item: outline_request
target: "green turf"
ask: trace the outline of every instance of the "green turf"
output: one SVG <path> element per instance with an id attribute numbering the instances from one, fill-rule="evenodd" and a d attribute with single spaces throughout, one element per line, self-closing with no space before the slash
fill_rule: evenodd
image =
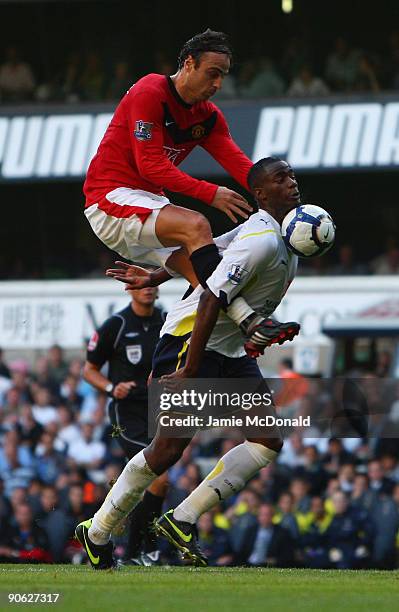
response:
<path id="1" fill-rule="evenodd" d="M 90 610 L 117 612 L 125 610 L 131 612 L 171 612 L 177 610 L 186 612 L 263 611 L 268 612 L 279 611 L 296 612 L 312 610 L 319 612 L 365 611 L 386 612 L 399 610 L 399 572 L 358 571 L 327 571 L 225 568 L 124 568 L 118 571 L 96 572 L 85 566 L 20 566 L 0 565 L 0 610 L 11 608 L 7 601 L 7 593 L 48 592 L 60 593 L 58 604 L 14 604 L 13 607 L 25 608 L 52 607 L 61 610 L 84 612 Z"/>

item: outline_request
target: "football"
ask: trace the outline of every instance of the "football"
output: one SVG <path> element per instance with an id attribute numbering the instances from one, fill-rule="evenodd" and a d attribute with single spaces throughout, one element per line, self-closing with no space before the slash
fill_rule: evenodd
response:
<path id="1" fill-rule="evenodd" d="M 282 235 L 287 247 L 297 255 L 301 257 L 314 257 L 321 256 L 331 248 L 335 239 L 335 233 L 336 227 L 329 213 L 319 206 L 306 204 L 308 205 L 301 205 L 290 211 L 285 217 L 282 223 Z"/>

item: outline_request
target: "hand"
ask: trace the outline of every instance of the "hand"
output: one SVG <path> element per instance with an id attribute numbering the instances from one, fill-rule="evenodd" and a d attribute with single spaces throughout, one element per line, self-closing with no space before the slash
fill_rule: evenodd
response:
<path id="1" fill-rule="evenodd" d="M 113 390 L 112 394 L 115 399 L 125 399 L 128 395 L 131 389 L 137 387 L 137 385 L 135 381 L 131 381 L 127 382 L 121 382 L 116 385 Z"/>
<path id="2" fill-rule="evenodd" d="M 237 223 L 236 214 L 246 219 L 250 216 L 244 211 L 253 212 L 253 209 L 243 197 L 237 193 L 225 187 L 219 186 L 211 205 L 225 213 L 233 222 Z"/>
<path id="3" fill-rule="evenodd" d="M 119 261 L 115 261 L 115 265 L 121 266 L 118 268 L 106 270 L 106 275 L 127 284 L 126 290 L 135 290 L 148 287 L 152 287 L 151 280 L 151 272 L 139 266 L 134 265 Z"/>
<path id="4" fill-rule="evenodd" d="M 184 385 L 185 379 L 193 377 L 193 374 L 190 374 L 184 367 L 172 373 L 167 375 L 163 375 L 160 379 L 158 383 L 163 385 L 167 391 L 174 392 L 178 392 L 182 389 Z"/>

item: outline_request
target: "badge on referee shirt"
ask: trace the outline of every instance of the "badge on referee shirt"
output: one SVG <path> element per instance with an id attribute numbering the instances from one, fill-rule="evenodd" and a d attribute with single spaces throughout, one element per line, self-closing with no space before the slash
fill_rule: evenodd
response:
<path id="1" fill-rule="evenodd" d="M 142 345 L 130 345 L 126 346 L 126 354 L 128 361 L 134 365 L 138 364 L 141 361 L 143 353 L 142 352 Z"/>

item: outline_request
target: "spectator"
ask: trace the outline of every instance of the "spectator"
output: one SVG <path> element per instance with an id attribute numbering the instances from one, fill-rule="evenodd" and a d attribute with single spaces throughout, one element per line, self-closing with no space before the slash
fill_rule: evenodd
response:
<path id="1" fill-rule="evenodd" d="M 33 417 L 32 408 L 28 403 L 21 408 L 16 430 L 19 436 L 21 443 L 32 451 L 34 451 L 44 428 Z"/>
<path id="2" fill-rule="evenodd" d="M 371 270 L 374 274 L 389 275 L 394 274 L 398 274 L 399 270 L 399 249 L 394 238 L 390 237 L 387 241 L 386 249 L 384 253 L 373 260 L 370 265 Z"/>
<path id="3" fill-rule="evenodd" d="M 233 555 L 229 543 L 228 532 L 215 526 L 213 520 L 213 516 L 211 512 L 207 512 L 202 514 L 198 522 L 198 534 L 199 544 L 202 550 L 207 557 L 211 566 L 227 566 L 232 564 L 233 560 Z"/>
<path id="4" fill-rule="evenodd" d="M 305 513 L 309 511 L 310 505 L 310 500 L 309 491 L 310 487 L 309 483 L 306 479 L 302 478 L 294 478 L 290 484 L 289 490 L 292 496 L 293 502 L 293 506 L 296 512 Z"/>
<path id="5" fill-rule="evenodd" d="M 68 366 L 65 360 L 64 355 L 64 351 L 60 346 L 55 344 L 50 347 L 47 354 L 49 375 L 59 386 L 65 378 L 67 374 L 68 370 Z"/>
<path id="6" fill-rule="evenodd" d="M 327 452 L 324 457 L 323 462 L 325 469 L 331 474 L 337 474 L 341 465 L 355 462 L 352 454 L 345 449 L 343 445 L 342 440 L 334 437 L 329 439 L 328 444 L 328 448 Z"/>
<path id="7" fill-rule="evenodd" d="M 98 53 L 92 51 L 88 53 L 82 75 L 80 79 L 80 92 L 81 90 L 83 100 L 95 102 L 101 100 L 104 94 L 105 76 L 103 71 Z"/>
<path id="8" fill-rule="evenodd" d="M 77 103 L 81 98 L 80 82 L 81 74 L 81 58 L 79 52 L 73 51 L 68 56 L 64 71 L 56 78 L 56 97 L 68 103 Z"/>
<path id="9" fill-rule="evenodd" d="M 371 92 L 378 93 L 381 89 L 374 64 L 368 55 L 364 54 L 359 57 L 357 74 L 352 90 L 358 92 L 362 93 Z"/>
<path id="10" fill-rule="evenodd" d="M 70 444 L 67 454 L 72 463 L 90 470 L 99 468 L 105 455 L 105 445 L 101 442 L 94 441 L 93 438 L 94 425 L 91 421 L 86 423 L 82 424 L 81 430 L 82 436 Z"/>
<path id="11" fill-rule="evenodd" d="M 303 65 L 291 83 L 288 89 L 287 95 L 301 97 L 315 97 L 328 95 L 329 89 L 322 79 L 313 75 L 313 72 L 309 65 Z"/>
<path id="12" fill-rule="evenodd" d="M 369 486 L 372 491 L 379 493 L 383 493 L 389 495 L 392 493 L 394 486 L 394 482 L 390 479 L 385 476 L 383 468 L 380 461 L 376 460 L 373 460 L 368 463 L 368 468 Z"/>
<path id="13" fill-rule="evenodd" d="M 60 395 L 63 402 L 66 406 L 70 408 L 75 412 L 81 411 L 80 410 L 83 402 L 83 398 L 78 392 L 79 379 L 72 375 L 68 374 L 62 383 L 60 389 Z"/>
<path id="14" fill-rule="evenodd" d="M 243 540 L 243 544 L 236 556 L 236 563 L 246 563 L 251 566 L 291 567 L 294 563 L 294 544 L 289 532 L 279 525 L 273 524 L 273 518 L 274 510 L 272 505 L 268 504 L 261 504 L 259 511 L 256 524 L 249 527 Z"/>
<path id="15" fill-rule="evenodd" d="M 48 551 L 49 547 L 48 540 L 45 532 L 33 521 L 32 512 L 28 504 L 20 504 L 15 511 L 15 525 L 0 533 L 0 558 L 2 562 L 13 563 L 29 562 L 30 563 L 48 563 L 52 561 L 51 555 Z"/>
<path id="16" fill-rule="evenodd" d="M 108 88 L 106 99 L 114 101 L 119 101 L 125 94 L 132 84 L 132 80 L 129 71 L 129 67 L 128 62 L 123 60 L 117 62 L 114 67 L 114 73 Z"/>
<path id="17" fill-rule="evenodd" d="M 369 488 L 369 480 L 367 474 L 360 473 L 356 474 L 353 483 L 353 487 L 351 493 L 351 503 L 352 507 L 356 508 L 357 507 L 364 510 L 369 511 L 376 500 L 377 496 L 375 492 L 371 491 Z"/>
<path id="18" fill-rule="evenodd" d="M 36 522 L 46 533 L 49 544 L 49 549 L 54 562 L 59 563 L 64 561 L 64 549 L 74 527 L 68 519 L 67 515 L 59 506 L 58 494 L 54 486 L 45 486 L 41 492 L 40 501 L 40 508 L 36 518 Z"/>
<path id="19" fill-rule="evenodd" d="M 330 274 L 343 276 L 350 275 L 363 275 L 368 273 L 368 269 L 366 265 L 358 263 L 354 259 L 354 254 L 352 245 L 346 244 L 340 247 L 338 251 L 338 263 L 330 268 Z"/>
<path id="20" fill-rule="evenodd" d="M 293 496 L 288 492 L 284 492 L 280 497 L 278 501 L 277 510 L 273 518 L 273 523 L 281 526 L 288 530 L 294 540 L 298 540 L 299 536 L 299 526 L 294 511 L 294 507 Z"/>
<path id="21" fill-rule="evenodd" d="M 325 74 L 327 81 L 335 91 L 347 91 L 352 89 L 356 80 L 358 73 L 358 63 L 359 53 L 350 47 L 347 41 L 341 37 L 337 37 L 334 43 L 334 50 L 328 55 L 326 63 L 326 72 Z"/>
<path id="22" fill-rule="evenodd" d="M 310 485 L 309 493 L 312 495 L 318 495 L 323 491 L 327 478 L 327 474 L 322 465 L 317 447 L 313 445 L 309 445 L 304 448 L 304 465 L 295 469 L 295 474 L 307 481 Z"/>
<path id="23" fill-rule="evenodd" d="M 74 420 L 74 413 L 70 408 L 64 405 L 60 405 L 57 410 L 59 427 L 57 437 L 55 443 L 57 450 L 63 451 L 68 448 L 70 444 L 80 437 L 80 431 L 78 426 Z"/>
<path id="24" fill-rule="evenodd" d="M 37 386 L 47 388 L 51 394 L 53 400 L 59 397 L 59 382 L 51 375 L 50 370 L 50 366 L 48 358 L 46 356 L 42 356 L 37 359 L 35 363 L 34 370 L 33 379 Z"/>
<path id="25" fill-rule="evenodd" d="M 382 569 L 394 569 L 396 562 L 396 539 L 399 529 L 399 510 L 396 506 L 394 499 L 384 495 L 380 495 L 377 502 L 373 504 L 370 512 L 370 516 L 373 524 L 373 537 L 372 556 L 373 566 Z"/>
<path id="26" fill-rule="evenodd" d="M 36 448 L 35 453 L 36 460 L 35 465 L 37 474 L 42 481 L 47 484 L 54 484 L 57 478 L 58 474 L 61 470 L 64 464 L 64 456 L 54 448 L 54 436 L 47 431 L 42 433 L 39 443 Z"/>
<path id="27" fill-rule="evenodd" d="M 35 81 L 31 67 L 27 63 L 22 61 L 20 57 L 20 52 L 16 46 L 11 45 L 6 48 L 5 55 L 5 62 L 0 65 L 0 97 L 2 102 L 7 103 L 18 103 L 32 99 L 35 86 Z"/>
<path id="28" fill-rule="evenodd" d="M 284 83 L 281 77 L 275 69 L 271 59 L 267 57 L 264 57 L 260 59 L 257 71 L 246 86 L 241 88 L 241 95 L 246 98 L 260 98 L 280 96 L 284 94 Z"/>
<path id="29" fill-rule="evenodd" d="M 316 569 L 324 569 L 329 567 L 326 530 L 327 530 L 332 520 L 332 514 L 327 512 L 322 498 L 318 496 L 312 498 L 308 523 L 304 528 L 300 540 L 302 548 L 304 566 Z"/>
<path id="30" fill-rule="evenodd" d="M 35 404 L 32 407 L 32 412 L 34 420 L 41 425 L 45 426 L 50 423 L 58 420 L 57 412 L 55 406 L 51 405 L 51 400 L 49 391 L 43 387 L 38 387 L 34 395 Z"/>
<path id="31" fill-rule="evenodd" d="M 332 500 L 335 514 L 331 522 L 326 531 L 326 536 L 329 562 L 331 567 L 339 569 L 350 569 L 364 567 L 370 555 L 371 531 L 371 525 L 366 514 L 358 511 L 350 507 L 346 495 L 340 491 L 333 493 Z"/>

